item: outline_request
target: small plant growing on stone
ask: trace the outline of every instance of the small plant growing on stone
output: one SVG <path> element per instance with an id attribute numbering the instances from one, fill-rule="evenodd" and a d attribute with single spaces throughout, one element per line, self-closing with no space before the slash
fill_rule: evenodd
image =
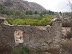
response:
<path id="1" fill-rule="evenodd" d="M 14 48 L 14 49 L 11 54 L 29 54 L 29 49 L 27 47 L 23 46 L 24 47 Z"/>

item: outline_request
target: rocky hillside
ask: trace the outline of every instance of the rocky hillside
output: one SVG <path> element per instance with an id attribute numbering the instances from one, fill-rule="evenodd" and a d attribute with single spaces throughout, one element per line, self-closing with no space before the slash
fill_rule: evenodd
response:
<path id="1" fill-rule="evenodd" d="M 40 12 L 46 10 L 45 8 L 44 8 L 40 5 L 39 4 L 26 1 L 20 0 L 0 0 L 0 3 L 4 4 L 8 9 L 16 9 L 24 11 L 26 10 L 39 11 Z"/>

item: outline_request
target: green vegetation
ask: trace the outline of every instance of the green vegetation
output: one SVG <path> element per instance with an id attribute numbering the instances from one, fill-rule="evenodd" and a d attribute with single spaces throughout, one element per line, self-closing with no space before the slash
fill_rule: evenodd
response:
<path id="1" fill-rule="evenodd" d="M 49 15 L 47 16 L 42 13 L 38 14 L 34 15 L 36 14 L 30 15 L 26 15 L 22 12 L 17 10 L 10 10 L 9 13 L 10 11 L 10 15 L 8 15 L 7 20 L 9 24 L 24 25 L 28 25 L 39 26 L 45 26 L 51 24 L 51 21 L 52 15 Z M 49 17 L 48 18 L 48 16 L 49 16 Z"/>
<path id="2" fill-rule="evenodd" d="M 26 47 L 18 47 L 20 48 L 16 48 L 10 53 L 13 54 L 29 54 L 29 49 Z"/>
<path id="3" fill-rule="evenodd" d="M 26 13 L 24 14 L 28 15 L 32 15 L 33 13 L 31 10 L 30 11 L 26 11 Z"/>
<path id="4" fill-rule="evenodd" d="M 0 13 L 3 14 L 7 14 L 8 15 L 9 14 L 4 5 L 2 4 L 0 4 Z"/>
<path id="5" fill-rule="evenodd" d="M 40 25 L 41 26 L 45 26 L 49 24 L 51 24 L 51 18 L 50 20 L 47 16 L 47 18 L 43 18 L 42 20 L 32 19 L 25 19 L 27 20 L 17 19 L 14 20 L 11 18 L 12 19 L 8 18 L 10 19 L 7 18 L 8 23 L 12 24 L 21 25 L 28 25 L 39 26 Z"/>
<path id="6" fill-rule="evenodd" d="M 38 14 L 37 10 L 36 12 L 35 10 L 34 14 Z"/>
<path id="7" fill-rule="evenodd" d="M 11 9 L 8 10 L 4 5 L 0 4 L 0 8 L 1 6 L 0 10 L 0 14 L 4 14 L 7 15 L 7 20 L 9 24 L 23 25 L 27 25 L 40 26 L 45 26 L 51 24 L 51 19 L 53 18 L 54 14 L 54 12 L 50 11 L 46 11 L 40 12 L 40 13 L 36 11 L 34 12 L 30 11 L 32 10 L 28 11 L 23 11 Z"/>
<path id="8" fill-rule="evenodd" d="M 22 47 L 14 48 L 10 54 L 41 54 L 41 51 L 39 50 L 34 49 L 30 50 L 29 51 L 28 47 L 24 46 Z"/>
<path id="9" fill-rule="evenodd" d="M 39 13 L 40 16 L 43 16 L 43 13 Z"/>

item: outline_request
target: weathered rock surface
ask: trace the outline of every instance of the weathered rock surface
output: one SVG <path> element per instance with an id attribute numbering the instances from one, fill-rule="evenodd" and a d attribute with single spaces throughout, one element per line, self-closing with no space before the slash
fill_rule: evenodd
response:
<path id="1" fill-rule="evenodd" d="M 34 51 L 32 50 L 37 50 L 41 52 L 43 54 L 43 53 L 47 54 L 48 53 L 55 54 L 59 54 L 60 52 L 60 44 L 59 44 L 61 40 L 62 33 L 61 30 L 62 30 L 61 27 L 62 29 L 61 25 L 62 27 L 61 21 L 57 19 L 53 22 L 52 26 L 46 26 L 46 29 L 40 30 L 42 29 L 40 29 L 35 26 L 29 26 L 23 25 L 25 26 L 21 25 L 11 25 L 7 24 L 5 18 L 3 19 L 2 17 L 0 20 L 0 27 L 1 25 L 0 30 L 0 47 L 7 46 L 8 49 L 13 49 L 14 47 L 20 45 L 18 44 L 22 44 L 26 46 L 31 50 Z M 23 39 L 23 40 L 21 43 L 20 40 L 21 40 Z M 17 39 L 14 37 L 17 36 Z M 22 34 L 23 36 L 24 37 L 21 36 Z"/>
<path id="2" fill-rule="evenodd" d="M 7 8 L 8 9 L 15 9 L 23 11 L 26 10 L 39 11 L 39 12 L 47 10 L 40 5 L 39 4 L 26 1 L 20 0 L 0 0 L 0 3 L 3 3 Z"/>
<path id="3" fill-rule="evenodd" d="M 38 52 L 42 54 L 72 54 L 72 43 L 71 45 L 72 41 L 72 40 L 61 40 L 62 35 L 62 31 L 61 33 L 62 30 L 62 26 L 61 28 L 62 24 L 60 19 L 56 19 L 55 22 L 54 20 L 52 26 L 46 26 L 46 29 L 42 29 L 44 30 L 37 28 L 39 27 L 34 26 L 20 25 L 11 25 L 7 24 L 6 19 L 4 18 L 0 18 L 0 54 L 8 54 L 14 47 L 23 45 L 28 47 L 30 49 L 30 53 L 33 54 L 35 54 L 35 52 Z M 19 40 L 24 40 L 22 42 Z M 16 38 L 14 37 L 17 36 Z"/>

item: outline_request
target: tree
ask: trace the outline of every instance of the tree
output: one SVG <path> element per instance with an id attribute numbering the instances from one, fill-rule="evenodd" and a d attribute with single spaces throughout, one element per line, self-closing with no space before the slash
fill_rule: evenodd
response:
<path id="1" fill-rule="evenodd" d="M 0 4 L 0 10 L 6 9 L 6 7 L 2 4 Z"/>
<path id="2" fill-rule="evenodd" d="M 62 14 L 60 11 L 59 14 Z"/>
<path id="3" fill-rule="evenodd" d="M 20 25 L 24 25 L 26 23 L 21 19 L 17 19 L 13 21 L 13 24 Z"/>
<path id="4" fill-rule="evenodd" d="M 36 12 L 35 10 L 34 14 L 38 14 L 37 10 Z"/>
<path id="5" fill-rule="evenodd" d="M 54 12 L 49 10 L 48 13 L 48 14 L 53 15 L 54 13 Z"/>
<path id="6" fill-rule="evenodd" d="M 43 16 L 43 13 L 39 13 L 40 16 Z"/>
<path id="7" fill-rule="evenodd" d="M 51 24 L 51 19 L 47 17 L 48 18 L 42 18 L 44 19 L 40 20 L 41 25 L 44 26 Z"/>
<path id="8" fill-rule="evenodd" d="M 30 10 L 29 13 L 31 15 L 34 13 Z"/>
<path id="9" fill-rule="evenodd" d="M 43 14 L 47 14 L 47 11 L 43 11 Z"/>
<path id="10" fill-rule="evenodd" d="M 26 11 L 26 13 L 24 14 L 28 15 L 32 15 L 33 13 L 31 10 L 30 11 Z"/>

